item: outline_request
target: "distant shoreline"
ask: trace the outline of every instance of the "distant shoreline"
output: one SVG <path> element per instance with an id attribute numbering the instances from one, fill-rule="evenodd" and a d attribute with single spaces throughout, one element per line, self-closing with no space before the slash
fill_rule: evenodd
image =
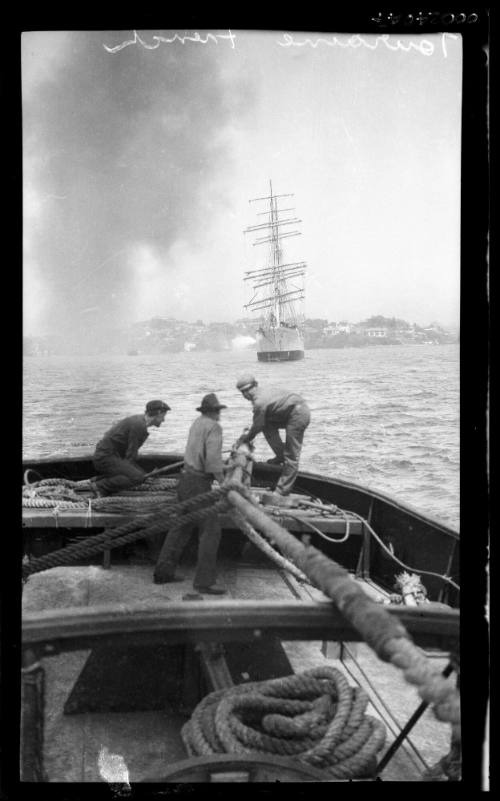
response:
<path id="1" fill-rule="evenodd" d="M 128 356 L 132 358 L 144 356 L 164 356 L 184 353 L 188 354 L 217 353 L 256 353 L 256 348 L 238 348 L 210 349 L 203 349 L 164 351 L 138 352 L 132 355 L 125 351 L 89 352 L 83 353 L 77 349 L 73 352 L 31 353 L 23 353 L 23 358 L 40 358 L 86 356 Z M 305 348 L 305 354 L 312 351 L 333 350 L 345 350 L 350 349 L 357 350 L 365 348 L 388 347 L 422 347 L 460 345 L 459 340 L 443 342 L 369 342 L 361 344 L 353 344 L 314 346 Z"/>
<path id="2" fill-rule="evenodd" d="M 82 341 L 76 332 L 65 337 L 58 335 L 24 335 L 23 340 L 23 352 L 27 355 L 54 355 L 82 351 L 101 354 L 124 353 L 132 357 L 137 355 L 188 352 L 214 352 L 247 350 L 255 351 L 257 347 L 257 320 L 242 319 L 232 323 L 205 323 L 201 320 L 191 323 L 173 318 L 156 317 L 118 329 L 90 329 Z M 314 349 L 337 349 L 349 347 L 363 347 L 379 345 L 440 344 L 459 342 L 460 329 L 446 329 L 436 322 L 424 327 L 400 319 L 375 315 L 362 322 L 353 324 L 347 321 L 330 322 L 325 318 L 306 318 L 300 326 L 306 351 Z"/>

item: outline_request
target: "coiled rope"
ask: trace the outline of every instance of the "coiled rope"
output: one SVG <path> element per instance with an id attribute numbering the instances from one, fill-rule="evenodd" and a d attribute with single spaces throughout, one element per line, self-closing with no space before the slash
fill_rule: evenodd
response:
<path id="1" fill-rule="evenodd" d="M 142 517 L 138 517 L 123 525 L 94 536 L 34 559 L 23 565 L 22 572 L 23 580 L 34 573 L 53 567 L 70 564 L 103 551 L 129 544 L 161 533 L 178 524 L 197 523 L 209 514 L 227 509 L 226 491 L 221 488 L 217 488 L 172 506 L 164 505 L 168 508 L 161 508 Z"/>
<path id="2" fill-rule="evenodd" d="M 86 527 L 90 526 L 92 512 L 135 513 L 137 519 L 124 526 L 90 537 L 28 562 L 31 569 L 23 568 L 23 577 L 52 567 L 69 564 L 97 553 L 137 541 L 188 523 L 197 523 L 215 511 L 226 511 L 230 504 L 211 505 L 216 498 L 232 490 L 237 490 L 253 503 L 257 503 L 247 488 L 237 482 L 228 480 L 224 487 L 179 503 L 171 491 L 177 483 L 177 479 L 149 479 L 153 488 L 147 488 L 145 493 L 139 493 L 145 484 L 119 495 L 80 501 L 74 488 L 89 489 L 91 481 L 74 482 L 64 479 L 45 479 L 23 487 L 23 506 L 31 508 L 52 508 L 57 529 L 59 524 L 58 515 L 59 511 L 87 509 Z M 238 524 L 254 544 L 282 569 L 289 571 L 300 581 L 308 582 L 307 577 L 263 539 L 240 515 L 241 520 Z M 77 497 L 75 501 L 60 501 L 63 492 L 72 494 L 67 497 Z M 151 524 L 161 525 L 160 531 Z M 156 487 L 164 487 L 163 491 L 156 491 Z M 193 512 L 201 506 L 202 510 Z"/>
<path id="3" fill-rule="evenodd" d="M 420 697 L 432 706 L 436 718 L 451 723 L 453 743 L 460 744 L 460 699 L 454 681 L 443 677 L 412 641 L 404 626 L 383 608 L 368 597 L 346 570 L 312 546 L 304 545 L 262 511 L 249 491 L 237 479 L 231 479 L 219 488 L 179 503 L 172 509 L 152 514 L 105 533 L 23 564 L 23 578 L 48 567 L 70 563 L 91 554 L 163 532 L 172 526 L 199 521 L 208 514 L 227 510 L 230 504 L 232 513 L 240 512 L 235 518 L 242 524 L 241 515 L 245 518 L 246 523 L 260 529 L 270 541 L 288 559 L 317 587 L 333 600 L 337 607 L 382 660 L 390 662 L 402 670 L 405 679 L 416 686 Z M 306 754 L 314 760 L 317 755 L 321 765 L 322 750 L 314 751 L 314 747 L 307 743 Z M 221 727 L 225 718 L 221 712 L 215 719 Z M 234 736 L 234 727 L 227 730 Z M 187 742 L 191 741 L 188 727 Z M 288 726 L 281 721 L 282 730 Z M 227 707 L 221 703 L 221 708 L 227 711 Z M 348 759 L 342 751 L 342 759 Z"/>
<path id="4" fill-rule="evenodd" d="M 460 697 L 453 678 L 444 678 L 438 670 L 414 644 L 405 628 L 382 607 L 371 600 L 353 580 L 345 569 L 322 554 L 311 546 L 302 546 L 298 543 L 301 553 L 297 553 L 295 561 L 312 582 L 334 601 L 337 607 L 360 633 L 363 638 L 383 661 L 387 661 L 402 670 L 405 680 L 415 685 L 421 698 L 432 706 L 436 719 L 451 723 L 453 737 L 460 740 Z"/>
<path id="5" fill-rule="evenodd" d="M 181 502 L 160 498 L 152 511 L 145 508 L 142 515 L 137 514 L 135 519 L 123 525 L 73 543 L 63 548 L 28 561 L 22 568 L 23 581 L 35 573 L 54 567 L 68 565 L 104 551 L 131 544 L 141 539 L 145 539 L 179 526 L 198 523 L 206 517 L 214 513 L 227 511 L 229 507 L 226 496 L 230 490 L 240 491 L 246 498 L 251 498 L 249 491 L 235 482 L 229 481 L 225 488 L 220 487 Z M 249 527 L 247 531 L 250 540 L 281 568 L 290 571 L 298 580 L 309 581 L 291 562 L 279 554 L 256 532 Z M 117 505 L 117 511 L 126 511 L 126 502 L 121 500 L 121 496 L 112 497 L 92 500 L 91 505 L 94 511 L 111 511 L 111 502 Z M 53 505 L 56 527 L 58 527 L 57 513 L 60 509 L 75 508 L 78 504 L 64 503 L 46 500 Z M 89 507 L 90 516 L 90 502 L 86 502 L 82 508 Z M 130 511 L 137 511 L 137 507 L 134 503 Z"/>
<path id="6" fill-rule="evenodd" d="M 47 479 L 23 486 L 22 493 L 22 507 L 27 508 L 54 509 L 54 514 L 62 510 L 87 510 L 90 519 L 91 511 L 111 513 L 139 513 L 152 512 L 166 503 L 175 504 L 175 488 L 178 482 L 174 479 L 150 479 L 139 487 L 124 491 L 118 495 L 102 497 L 90 498 L 81 494 L 93 488 L 93 483 L 89 480 L 77 482 L 57 478 Z"/>
<path id="7" fill-rule="evenodd" d="M 304 545 L 262 511 L 256 508 L 239 494 L 229 492 L 228 497 L 236 508 L 245 514 L 245 518 L 258 529 L 263 531 L 268 539 L 310 579 L 311 583 L 329 597 L 380 658 L 391 663 L 402 670 L 405 680 L 415 685 L 421 698 L 432 706 L 436 718 L 450 723 L 454 741 L 460 741 L 460 698 L 454 679 L 443 677 L 436 668 L 414 644 L 404 626 L 383 607 L 372 600 L 351 577 L 345 569 L 311 545 Z"/>
<path id="8" fill-rule="evenodd" d="M 258 755 L 263 753 L 294 757 L 302 762 L 327 770 L 334 778 L 347 779 L 372 775 L 376 767 L 376 755 L 384 746 L 386 735 L 385 725 L 365 713 L 369 698 L 363 689 L 351 687 L 343 673 L 332 667 L 313 668 L 296 675 L 259 682 L 253 682 L 209 694 L 196 707 L 190 720 L 183 728 L 181 734 L 188 753 L 192 756 L 226 753 Z"/>

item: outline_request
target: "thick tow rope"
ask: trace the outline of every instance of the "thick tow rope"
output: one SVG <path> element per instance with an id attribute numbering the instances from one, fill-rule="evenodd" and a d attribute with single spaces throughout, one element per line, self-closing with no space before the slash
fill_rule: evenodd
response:
<path id="1" fill-rule="evenodd" d="M 438 670 L 414 644 L 404 626 L 381 606 L 368 597 L 346 570 L 311 545 L 304 545 L 265 513 L 252 496 L 248 487 L 251 463 L 251 451 L 243 444 L 233 455 L 232 469 L 223 486 L 170 507 L 167 503 L 156 511 L 104 533 L 33 560 L 23 565 L 23 578 L 49 567 L 67 564 L 86 556 L 164 532 L 173 526 L 197 522 L 210 514 L 230 510 L 236 522 L 248 533 L 248 526 L 262 533 L 280 553 L 282 557 L 290 562 L 315 586 L 328 596 L 380 658 L 401 669 L 407 682 L 415 685 L 422 700 L 430 704 L 437 719 L 451 723 L 453 744 L 460 746 L 460 699 L 454 678 L 444 678 Z"/>
<path id="2" fill-rule="evenodd" d="M 278 558 L 292 565 L 298 578 L 305 578 L 329 597 L 380 658 L 400 668 L 407 683 L 414 684 L 423 701 L 430 704 L 437 719 L 450 723 L 453 758 L 460 750 L 460 699 L 455 680 L 444 677 L 412 640 L 402 624 L 366 594 L 345 569 L 310 545 L 305 545 L 265 513 L 250 492 L 251 452 L 244 444 L 233 453 L 232 468 L 223 486 L 174 505 L 165 497 L 158 508 L 121 526 L 23 564 L 23 579 L 38 571 L 73 562 L 90 555 L 160 533 L 178 525 L 198 522 L 214 512 L 228 512 L 253 542 L 263 534 L 278 552 Z M 346 778 L 372 771 L 374 757 L 383 746 L 386 733 L 382 725 L 362 718 L 366 704 L 361 690 L 345 689 L 342 679 L 324 672 L 307 671 L 303 680 L 309 688 L 293 683 L 302 676 L 243 685 L 221 693 L 212 693 L 197 707 L 183 734 L 187 748 L 193 754 L 203 754 L 205 748 L 214 749 L 208 753 L 232 752 L 254 753 L 271 748 L 271 753 L 287 753 L 316 766 L 326 766 L 335 777 Z M 65 483 L 59 491 L 70 492 L 75 488 Z"/>
<path id="3" fill-rule="evenodd" d="M 22 568 L 23 580 L 33 574 L 49 568 L 71 564 L 82 558 L 94 555 L 104 551 L 132 543 L 165 532 L 170 528 L 178 524 L 197 523 L 209 514 L 225 510 L 227 506 L 225 492 L 221 487 L 171 506 L 165 503 L 157 510 L 144 516 L 139 516 L 125 524 L 96 535 L 45 555 L 28 561 Z"/>
<path id="4" fill-rule="evenodd" d="M 119 495 L 100 498 L 84 499 L 78 495 L 79 490 L 85 492 L 92 488 L 91 480 L 73 481 L 66 479 L 44 479 L 23 486 L 23 508 L 52 508 L 57 528 L 59 511 L 87 509 L 87 526 L 91 520 L 93 512 L 133 513 L 136 517 L 128 523 L 82 540 L 40 557 L 28 560 L 23 566 L 23 581 L 30 575 L 54 567 L 67 565 L 108 550 L 130 544 L 188 523 L 198 523 L 213 512 L 232 511 L 232 507 L 224 498 L 230 490 L 243 493 L 245 497 L 256 503 L 247 489 L 229 476 L 224 486 L 179 503 L 175 493 L 177 479 L 156 478 L 151 476 L 142 484 Z M 231 517 L 238 517 L 238 524 L 250 541 L 254 544 L 281 569 L 287 570 L 300 581 L 307 582 L 307 577 L 288 560 L 282 556 L 234 510 Z M 241 472 L 248 480 L 251 470 L 243 466 Z"/>
<path id="5" fill-rule="evenodd" d="M 228 499 L 244 516 L 250 523 L 263 532 L 273 545 L 308 577 L 312 584 L 333 600 L 336 606 L 381 659 L 390 663 L 402 670 L 405 680 L 409 683 L 415 685 L 422 700 L 430 704 L 437 719 L 451 724 L 453 742 L 460 742 L 460 698 L 454 678 L 446 678 L 416 646 L 403 625 L 389 614 L 385 608 L 372 600 L 351 577 L 345 569 L 311 545 L 304 545 L 240 494 L 235 492 L 228 492 Z"/>
<path id="6" fill-rule="evenodd" d="M 228 690 L 214 692 L 205 697 L 195 709 L 190 720 L 182 729 L 183 741 L 190 756 L 198 756 L 224 753 L 258 755 L 262 753 L 293 757 L 304 763 L 327 770 L 332 777 L 340 779 L 360 778 L 373 775 L 376 768 L 376 756 L 385 743 L 386 731 L 384 724 L 365 713 L 369 698 L 363 689 L 351 687 L 343 673 L 334 668 L 324 666 L 291 676 L 237 686 Z"/>

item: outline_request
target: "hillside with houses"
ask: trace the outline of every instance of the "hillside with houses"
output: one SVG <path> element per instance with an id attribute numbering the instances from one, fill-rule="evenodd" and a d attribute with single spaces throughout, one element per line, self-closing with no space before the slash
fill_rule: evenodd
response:
<path id="1" fill-rule="evenodd" d="M 255 348 L 255 332 L 259 322 L 256 318 L 238 320 L 232 323 L 220 322 L 205 323 L 201 320 L 188 322 L 170 318 L 155 317 L 149 320 L 133 323 L 125 329 L 108 331 L 104 340 L 100 337 L 93 340 L 90 331 L 86 351 L 92 353 L 127 353 L 131 355 L 191 351 L 216 351 L 250 349 Z M 442 344 L 458 342 L 460 333 L 443 328 L 437 322 L 424 327 L 395 318 L 388 318 L 378 315 L 357 323 L 346 321 L 331 321 L 321 318 L 305 319 L 303 326 L 306 349 L 327 348 L 363 347 L 379 345 Z M 23 340 L 23 351 L 26 356 L 68 355 L 74 346 L 66 340 L 56 336 L 38 337 L 25 336 Z"/>
<path id="2" fill-rule="evenodd" d="M 332 322 L 322 319 L 306 320 L 304 325 L 306 342 L 306 348 L 326 348 L 359 347 L 374 345 L 441 344 L 459 342 L 459 333 L 442 327 L 437 323 L 432 323 L 424 327 L 396 318 L 388 318 L 378 315 L 357 323 L 353 323 L 346 321 Z"/>

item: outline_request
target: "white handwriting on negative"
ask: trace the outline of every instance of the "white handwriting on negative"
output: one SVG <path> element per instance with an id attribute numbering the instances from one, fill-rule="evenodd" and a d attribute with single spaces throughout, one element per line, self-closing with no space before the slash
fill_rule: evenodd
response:
<path id="1" fill-rule="evenodd" d="M 359 34 L 352 35 L 346 40 L 342 41 L 337 36 L 308 38 L 296 40 L 294 34 L 284 33 L 283 40 L 276 43 L 282 47 L 289 47 L 293 46 L 300 47 L 308 45 L 314 48 L 321 44 L 331 47 L 335 46 L 356 48 L 362 46 L 372 50 L 376 50 L 380 43 L 384 45 L 389 49 L 394 51 L 401 50 L 407 52 L 411 50 L 415 50 L 426 56 L 432 56 L 435 50 L 434 43 L 426 39 L 421 39 L 416 42 L 411 41 L 404 43 L 399 39 L 395 40 L 388 34 L 377 36 L 374 40 L 368 41 Z M 441 33 L 441 45 L 443 56 L 447 58 L 446 37 L 457 39 L 458 35 L 447 33 Z"/>
<path id="2" fill-rule="evenodd" d="M 150 50 L 157 49 L 161 43 L 171 44 L 177 41 L 184 45 L 186 41 L 201 44 L 206 44 L 210 41 L 216 44 L 221 40 L 229 40 L 232 48 L 234 50 L 236 37 L 230 30 L 225 34 L 219 34 L 207 33 L 202 37 L 198 31 L 191 35 L 180 35 L 176 33 L 169 37 L 157 35 L 152 36 L 153 43 L 147 43 L 140 37 L 136 30 L 134 30 L 134 38 L 126 41 L 114 47 L 102 46 L 110 53 L 115 53 L 133 44 L 140 44 L 146 49 Z"/>

